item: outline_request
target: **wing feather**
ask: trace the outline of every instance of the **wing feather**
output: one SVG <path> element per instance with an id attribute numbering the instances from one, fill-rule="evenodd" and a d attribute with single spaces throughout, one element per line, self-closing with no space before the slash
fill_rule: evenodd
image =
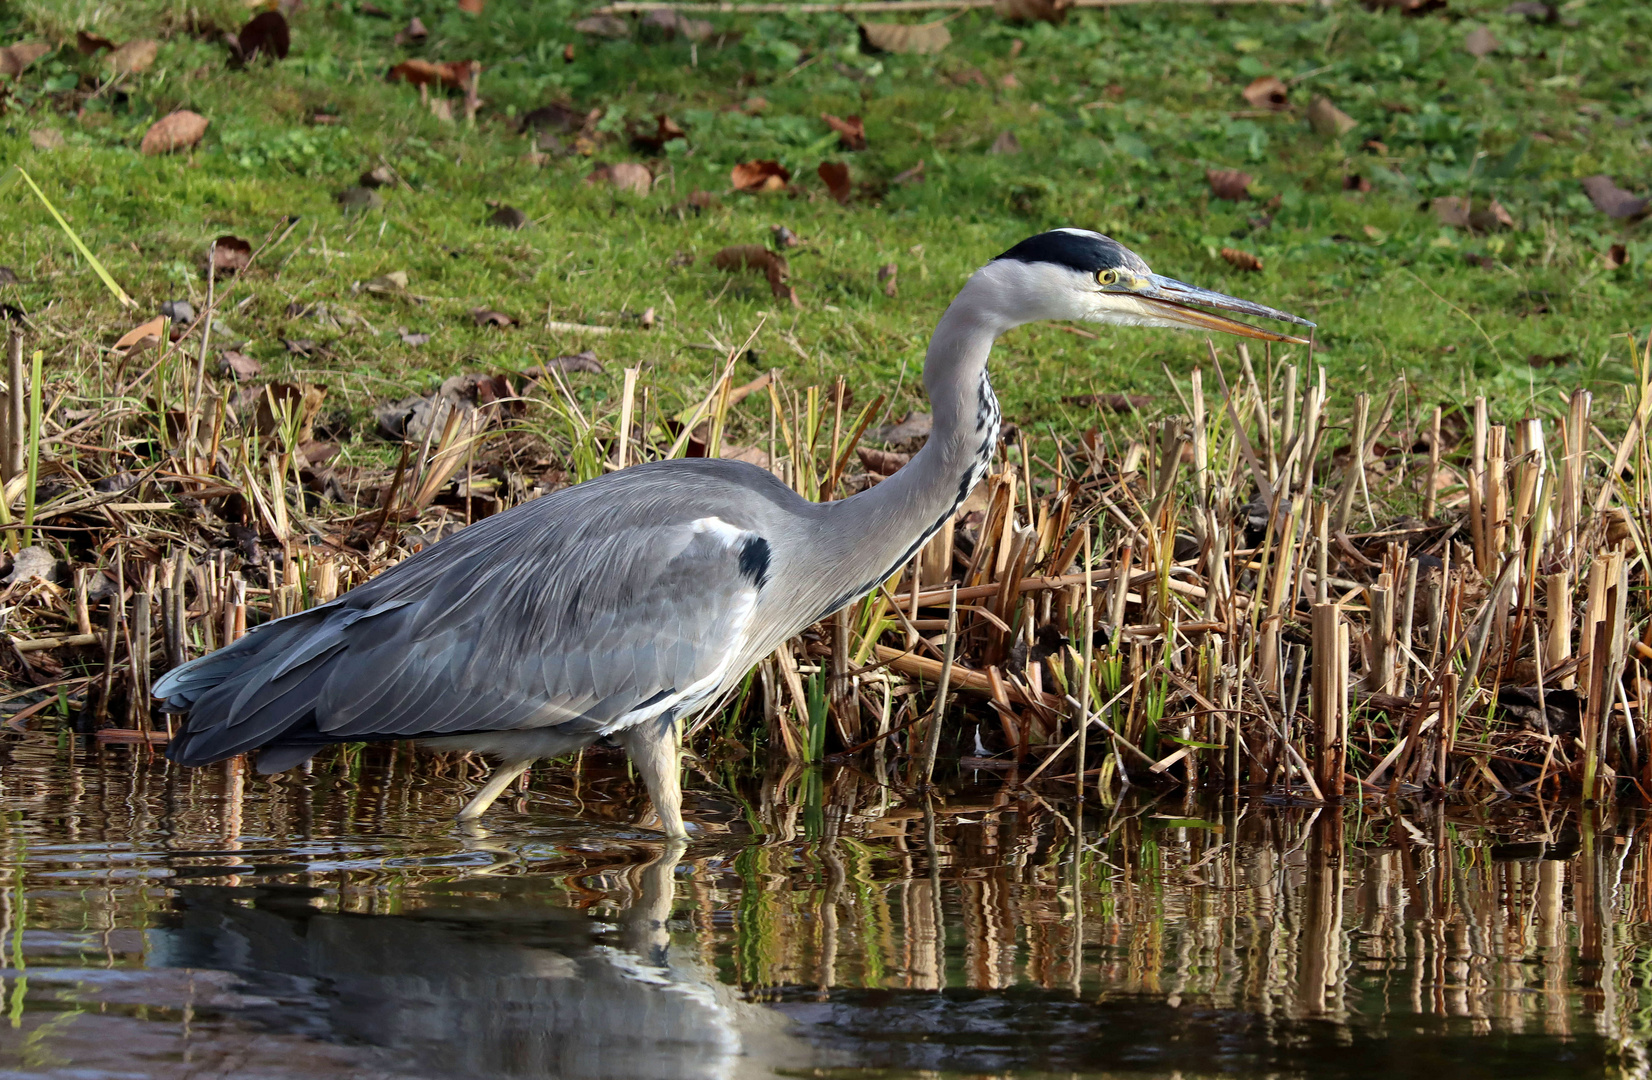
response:
<path id="1" fill-rule="evenodd" d="M 723 524 L 707 529 L 703 509 L 693 519 L 670 511 L 671 484 L 635 484 L 618 510 L 601 495 L 601 480 L 557 493 L 461 531 L 329 605 L 262 628 L 239 643 L 170 673 L 156 686 L 173 707 L 192 712 L 173 757 L 196 764 L 260 746 L 562 726 L 597 733 L 637 710 L 721 677 L 740 648 L 758 586 L 741 566 L 742 545 L 755 534 Z"/>

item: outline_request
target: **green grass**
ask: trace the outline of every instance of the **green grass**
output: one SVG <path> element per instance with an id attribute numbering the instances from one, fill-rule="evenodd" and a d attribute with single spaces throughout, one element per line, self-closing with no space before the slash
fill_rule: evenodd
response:
<path id="1" fill-rule="evenodd" d="M 1066 223 L 1103 229 L 1138 250 L 1158 271 L 1315 318 L 1334 389 L 1342 396 L 1406 373 L 1423 401 L 1463 402 L 1477 391 L 1495 395 L 1499 415 L 1554 408 L 1553 386 L 1592 385 L 1600 394 L 1629 377 L 1627 332 L 1644 339 L 1652 322 L 1646 229 L 1616 225 L 1590 205 L 1576 179 L 1604 171 L 1632 190 L 1645 182 L 1652 129 L 1651 12 L 1638 0 L 1574 0 L 1563 14 L 1580 25 L 1536 25 L 1502 13 L 1505 0 L 1453 0 L 1449 17 L 1373 14 L 1346 0 L 1324 7 L 1150 5 L 1074 13 L 1064 26 L 1008 25 L 983 12 L 951 19 L 952 45 L 937 57 L 862 55 L 847 17 L 711 16 L 723 42 L 588 39 L 570 26 L 586 9 L 565 3 L 491 1 L 480 18 L 444 2 L 375 1 L 389 19 L 362 14 L 359 0 L 308 4 L 293 19 L 293 55 L 278 65 L 231 70 L 221 43 L 188 33 L 189 10 L 232 30 L 248 13 L 242 4 L 57 2 L 0 5 L 0 41 L 43 37 L 62 47 L 23 74 L 0 117 L 0 156 L 23 164 L 146 315 L 164 298 L 206 298 L 200 263 L 211 238 L 226 231 L 258 241 L 291 214 L 300 224 L 244 281 L 223 321 L 270 373 L 324 382 L 352 414 L 460 371 L 508 371 L 590 344 L 611 367 L 608 377 L 580 376 L 588 397 L 617 396 L 620 364 L 646 364 L 650 379 L 692 400 L 766 310 L 757 363 L 781 368 L 795 385 L 844 374 L 866 398 L 906 375 L 895 412 L 922 404 L 916 374 L 930 327 L 969 271 L 1027 234 Z M 1060 395 L 1103 389 L 1169 394 L 1164 367 L 1181 376 L 1204 355 L 1198 337 L 1105 329 L 1095 342 L 1049 328 L 1024 328 L 1001 345 L 996 379 L 1011 419 L 1088 424 Z M 139 316 L 121 309 L 37 200 L 17 184 L 0 201 L 0 260 L 24 280 L 0 292 L 43 325 L 48 372 L 80 371 Z M 384 82 L 387 66 L 412 55 L 483 63 L 483 108 L 473 128 L 433 118 L 410 87 Z M 606 110 L 597 154 L 532 165 L 512 117 L 555 99 Z M 709 264 L 722 245 L 763 242 L 776 222 L 808 241 L 790 256 L 802 310 L 778 307 L 759 276 L 731 279 Z M 582 182 L 596 161 L 636 160 L 624 128 L 666 112 L 689 132 L 654 163 L 661 179 L 645 198 Z M 116 91 L 97 92 L 98 61 L 74 52 L 76 28 L 114 38 L 161 37 L 156 66 Z M 1517 229 L 1484 237 L 1440 226 L 1423 206 L 1444 194 L 1499 199 Z M 180 106 L 206 114 L 212 126 L 195 152 L 147 159 L 136 148 L 149 123 Z M 877 188 L 922 159 L 927 181 L 837 206 L 814 173 L 829 158 Z M 772 156 L 794 172 L 792 197 L 726 194 L 731 165 Z M 383 160 L 411 185 L 384 190 L 384 207 L 349 218 L 332 196 Z M 661 326 L 586 341 L 542 329 L 545 320 L 616 322 L 652 306 Z M 1239 91 L 1261 73 L 1297 81 L 1294 112 L 1256 116 Z M 1340 141 L 1314 136 L 1301 112 L 1323 93 L 1359 123 Z M 1253 174 L 1256 202 L 1213 202 L 1204 170 L 1236 167 Z M 851 155 L 838 150 L 821 112 L 863 115 L 871 148 Z M 289 304 L 321 301 L 360 317 L 339 330 L 287 315 Z M 403 270 L 416 300 L 352 292 L 352 283 Z M 490 199 L 520 207 L 535 224 L 514 234 L 486 225 Z M 1475 24 L 1488 24 L 1505 48 L 1477 62 L 1460 45 Z M 482 305 L 516 316 L 516 330 L 477 329 L 466 313 Z M 431 29 L 423 47 L 398 48 L 391 37 L 416 13 Z M 1229 244 L 1263 257 L 1264 273 L 1239 273 L 1218 256 Z M 289 356 L 281 337 L 330 341 L 325 360 Z M 695 189 L 722 194 L 703 215 L 670 210 Z M 875 274 L 885 262 L 899 265 L 899 298 L 884 297 Z M 33 150 L 30 132 L 60 130 L 65 147 Z M 755 94 L 770 103 L 759 118 L 729 110 Z M 423 349 L 402 345 L 396 327 L 435 335 Z M 1021 154 L 988 152 L 1002 131 L 1017 135 Z M 1629 265 L 1609 270 L 1601 253 L 1623 242 Z M 1374 183 L 1363 196 L 1342 190 L 1348 172 Z M 342 124 L 311 125 L 315 108 L 336 109 Z M 1534 370 L 1530 355 L 1571 358 Z M 1372 138 L 1388 146 L 1384 159 L 1361 148 Z M 977 68 L 989 86 L 954 81 Z M 1271 225 L 1252 222 L 1276 196 Z"/>

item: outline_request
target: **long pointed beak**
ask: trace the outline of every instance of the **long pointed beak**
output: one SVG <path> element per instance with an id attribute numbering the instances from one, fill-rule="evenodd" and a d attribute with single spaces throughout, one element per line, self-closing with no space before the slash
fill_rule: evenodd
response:
<path id="1" fill-rule="evenodd" d="M 1270 307 L 1198 287 L 1157 274 L 1151 274 L 1149 287 L 1136 289 L 1133 294 L 1168 321 L 1187 328 L 1221 332 L 1249 338 L 1305 345 L 1310 343 L 1307 339 L 1260 328 L 1199 308 L 1212 308 L 1222 311 L 1262 317 L 1312 328 L 1315 323 Z"/>

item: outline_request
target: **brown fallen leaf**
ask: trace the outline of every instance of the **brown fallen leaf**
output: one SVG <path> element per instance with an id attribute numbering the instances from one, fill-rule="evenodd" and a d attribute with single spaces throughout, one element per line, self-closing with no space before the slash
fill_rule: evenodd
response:
<path id="1" fill-rule="evenodd" d="M 997 136 L 987 152 L 996 155 L 1015 155 L 1021 153 L 1022 149 L 1020 142 L 1012 131 L 1005 130 Z"/>
<path id="2" fill-rule="evenodd" d="M 839 147 L 850 152 L 866 150 L 868 144 L 862 119 L 856 114 L 843 119 L 827 113 L 822 113 L 821 118 L 839 137 Z"/>
<path id="3" fill-rule="evenodd" d="M 1616 220 L 1626 220 L 1638 217 L 1646 213 L 1649 203 L 1647 199 L 1638 197 L 1620 187 L 1607 175 L 1595 175 L 1581 179 L 1581 184 L 1596 209 Z"/>
<path id="4" fill-rule="evenodd" d="M 134 328 L 121 336 L 112 346 L 112 350 L 123 355 L 129 355 L 159 345 L 166 330 L 167 319 L 163 316 L 156 317 Z"/>
<path id="5" fill-rule="evenodd" d="M 152 66 L 158 55 L 159 43 L 152 39 L 143 39 L 127 43 L 113 50 L 104 60 L 105 66 L 116 75 L 132 75 L 141 74 Z"/>
<path id="6" fill-rule="evenodd" d="M 252 255 L 252 246 L 247 240 L 230 235 L 217 237 L 210 250 L 209 261 L 209 271 L 214 278 L 237 273 L 249 265 Z"/>
<path id="7" fill-rule="evenodd" d="M 509 316 L 495 310 L 480 307 L 471 309 L 470 315 L 477 326 L 492 326 L 500 328 L 506 328 L 515 325 L 515 320 Z"/>
<path id="8" fill-rule="evenodd" d="M 518 230 L 524 228 L 529 222 L 524 212 L 514 207 L 507 205 L 500 205 L 488 219 L 490 225 L 511 230 Z"/>
<path id="9" fill-rule="evenodd" d="M 647 167 L 636 163 L 623 162 L 612 165 L 600 165 L 584 179 L 587 184 L 607 183 L 617 189 L 639 195 L 647 195 L 652 189 L 653 177 Z"/>
<path id="10" fill-rule="evenodd" d="M 1289 107 L 1288 89 L 1283 82 L 1273 75 L 1267 75 L 1255 79 L 1241 92 L 1244 99 L 1254 107 L 1282 111 Z"/>
<path id="11" fill-rule="evenodd" d="M 989 80 L 979 68 L 970 68 L 963 71 L 945 76 L 948 81 L 958 86 L 976 85 L 984 88 L 990 86 Z"/>
<path id="12" fill-rule="evenodd" d="M 734 245 L 718 251 L 713 257 L 713 265 L 720 270 L 735 272 L 746 269 L 758 270 L 765 275 L 775 298 L 789 301 L 795 308 L 800 306 L 794 291 L 787 282 L 789 268 L 785 258 L 759 245 Z"/>
<path id="13" fill-rule="evenodd" d="M 892 178 L 891 184 L 897 186 L 901 185 L 923 183 L 925 178 L 925 162 L 921 159 L 913 166 Z"/>
<path id="14" fill-rule="evenodd" d="M 112 40 L 80 29 L 76 34 L 76 49 L 83 55 L 92 55 L 101 50 L 113 50 L 118 47 Z"/>
<path id="15" fill-rule="evenodd" d="M 227 350 L 219 355 L 219 366 L 221 372 L 230 376 L 238 383 L 256 378 L 261 374 L 261 364 L 256 359 L 234 350 Z"/>
<path id="16" fill-rule="evenodd" d="M 357 186 L 343 189 L 335 195 L 335 200 L 347 214 L 359 214 L 382 207 L 384 202 L 383 197 L 376 191 L 366 187 Z"/>
<path id="17" fill-rule="evenodd" d="M 30 130 L 29 136 L 31 144 L 36 150 L 47 151 L 61 148 L 67 144 L 62 133 L 56 129 L 50 128 Z"/>
<path id="18" fill-rule="evenodd" d="M 420 87 L 438 84 L 450 89 L 463 89 L 474 74 L 480 71 L 480 65 L 475 61 L 434 62 L 416 58 L 404 61 L 392 67 L 387 74 L 388 81 L 401 81 Z"/>
<path id="19" fill-rule="evenodd" d="M 145 133 L 140 146 L 141 153 L 152 156 L 191 148 L 201 141 L 209 125 L 207 118 L 188 110 L 179 110 L 168 115 L 155 122 Z"/>
<path id="20" fill-rule="evenodd" d="M 666 114 L 658 114 L 652 128 L 633 129 L 631 135 L 631 146 L 637 151 L 650 154 L 659 154 L 670 141 L 686 138 L 686 131 Z"/>
<path id="21" fill-rule="evenodd" d="M 1436 197 L 1430 203 L 1430 209 L 1438 223 L 1446 226 L 1464 228 L 1469 226 L 1470 205 L 1469 200 L 1459 197 Z"/>
<path id="22" fill-rule="evenodd" d="M 911 53 L 921 55 L 938 54 L 950 44 L 951 36 L 943 20 L 919 24 L 874 23 L 864 22 L 858 25 L 862 52 Z"/>
<path id="23" fill-rule="evenodd" d="M 885 477 L 891 475 L 910 462 L 912 454 L 870 448 L 862 446 L 856 448 L 858 457 L 867 470 Z"/>
<path id="24" fill-rule="evenodd" d="M 483 13 L 485 5 L 485 0 L 458 0 L 457 5 L 460 11 L 474 15 L 479 15 Z"/>
<path id="25" fill-rule="evenodd" d="M 1064 22 L 1073 0 L 994 0 L 994 12 L 999 18 L 1014 22 L 1030 22 L 1039 21 L 1057 24 Z M 1012 49 L 1012 55 L 1020 51 Z"/>
<path id="26" fill-rule="evenodd" d="M 1263 270 L 1263 259 L 1251 253 L 1228 247 L 1223 247 L 1220 251 L 1221 257 L 1237 269 L 1252 272 L 1257 272 Z"/>
<path id="27" fill-rule="evenodd" d="M 701 43 L 709 40 L 715 29 L 709 21 L 690 18 L 678 12 L 665 8 L 657 8 L 647 13 L 642 20 L 642 26 L 660 31 L 668 40 L 680 35 L 690 42 Z"/>
<path id="28" fill-rule="evenodd" d="M 880 267 L 877 276 L 886 297 L 895 298 L 898 294 L 897 280 L 898 270 L 896 263 L 889 263 Z"/>
<path id="29" fill-rule="evenodd" d="M 767 192 L 785 190 L 792 174 L 776 160 L 755 160 L 735 165 L 731 171 L 731 184 L 737 190 L 751 192 Z"/>
<path id="30" fill-rule="evenodd" d="M 290 48 L 290 33 L 286 18 L 278 11 L 266 11 L 254 16 L 234 37 L 238 44 L 237 57 L 242 63 L 249 63 L 260 56 L 273 60 L 286 59 Z"/>
<path id="31" fill-rule="evenodd" d="M 0 77 L 8 76 L 15 79 L 36 61 L 53 50 L 48 43 L 36 41 L 23 41 L 0 49 Z"/>
<path id="32" fill-rule="evenodd" d="M 1482 58 L 1501 49 L 1501 43 L 1487 26 L 1481 25 L 1476 27 L 1466 36 L 1463 46 L 1464 51 L 1477 58 Z"/>
<path id="33" fill-rule="evenodd" d="M 630 36 L 630 25 L 624 20 L 612 15 L 600 14 L 586 17 L 574 22 L 573 29 L 577 32 L 593 36 L 614 39 L 622 39 Z"/>
<path id="34" fill-rule="evenodd" d="M 1061 400 L 1065 403 L 1082 405 L 1120 413 L 1126 413 L 1140 409 L 1145 409 L 1153 404 L 1154 398 L 1147 395 L 1133 395 L 1114 392 L 1064 396 Z"/>
<path id="35" fill-rule="evenodd" d="M 1239 170 L 1221 170 L 1209 169 L 1207 173 L 1207 181 L 1215 198 L 1230 201 L 1242 201 L 1249 198 L 1248 189 L 1253 179 L 1251 175 Z"/>
<path id="36" fill-rule="evenodd" d="M 1325 138 L 1340 137 L 1357 127 L 1357 123 L 1353 118 L 1336 107 L 1327 96 L 1320 95 L 1313 100 L 1306 111 L 1306 116 L 1313 131 L 1318 135 Z"/>
<path id="37" fill-rule="evenodd" d="M 842 163 L 832 162 L 821 162 L 817 169 L 817 173 L 834 199 L 841 204 L 847 204 L 852 196 L 852 185 L 848 167 Z"/>
<path id="38" fill-rule="evenodd" d="M 428 31 L 422 20 L 415 16 L 410 19 L 406 28 L 395 35 L 393 42 L 398 46 L 423 43 L 428 36 Z"/>
<path id="39" fill-rule="evenodd" d="M 598 359 L 594 351 L 587 350 L 580 353 L 555 357 L 542 364 L 526 369 L 522 375 L 538 380 L 546 377 L 554 371 L 563 373 L 574 372 L 581 372 L 601 375 L 605 372 L 604 366 Z"/>
<path id="40" fill-rule="evenodd" d="M 1471 210 L 1469 217 L 1470 228 L 1478 232 L 1491 232 L 1515 228 L 1515 223 L 1508 211 L 1496 200 L 1492 200 L 1484 207 Z"/>

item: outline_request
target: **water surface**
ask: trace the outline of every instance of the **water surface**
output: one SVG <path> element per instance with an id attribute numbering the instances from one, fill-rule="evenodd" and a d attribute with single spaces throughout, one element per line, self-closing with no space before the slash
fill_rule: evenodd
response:
<path id="1" fill-rule="evenodd" d="M 482 771 L 389 750 L 342 756 L 308 776 L 262 779 L 228 766 L 181 772 L 136 747 L 87 752 L 32 735 L 0 746 L 0 1072 L 23 1077 L 554 1077 L 562 1078 L 927 1077 L 1568 1077 L 1646 1073 L 1644 1040 L 1652 1023 L 1652 897 L 1646 820 L 1628 812 L 1516 805 L 1370 805 L 1341 814 L 1256 802 L 1225 806 L 1154 794 L 1083 810 L 985 778 L 926 800 L 849 766 L 752 780 L 698 773 L 688 807 L 702 834 L 682 851 L 627 823 L 645 804 L 620 759 L 589 756 L 581 767 L 539 770 L 529 788 L 468 832 L 450 821 Z"/>

